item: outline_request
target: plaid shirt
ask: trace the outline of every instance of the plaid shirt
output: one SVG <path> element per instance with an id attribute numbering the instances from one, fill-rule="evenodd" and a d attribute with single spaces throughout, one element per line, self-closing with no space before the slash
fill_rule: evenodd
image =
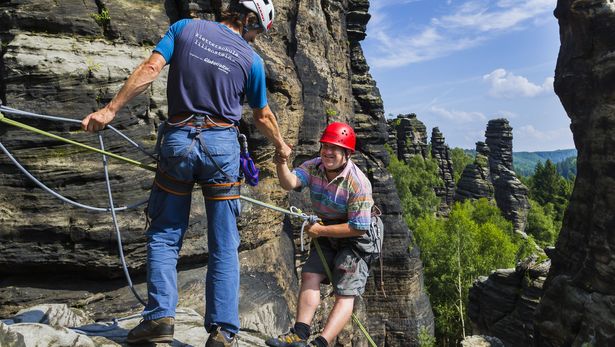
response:
<path id="1" fill-rule="evenodd" d="M 312 207 L 317 216 L 323 220 L 338 221 L 348 221 L 349 226 L 355 229 L 365 231 L 369 230 L 371 221 L 371 211 L 373 204 L 371 184 L 363 172 L 349 159 L 347 164 L 340 174 L 330 181 L 326 177 L 326 173 L 319 156 L 302 164 L 292 172 L 301 180 L 301 188 L 309 186 Z"/>

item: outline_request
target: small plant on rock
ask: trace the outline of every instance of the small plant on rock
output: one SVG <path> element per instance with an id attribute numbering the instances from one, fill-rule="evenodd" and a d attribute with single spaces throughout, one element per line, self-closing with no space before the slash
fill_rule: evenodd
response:
<path id="1" fill-rule="evenodd" d="M 107 9 L 103 8 L 100 12 L 101 13 L 93 13 L 89 15 L 95 20 L 95 21 L 99 26 L 104 27 L 104 26 L 109 24 L 111 19 L 111 18 Z"/>

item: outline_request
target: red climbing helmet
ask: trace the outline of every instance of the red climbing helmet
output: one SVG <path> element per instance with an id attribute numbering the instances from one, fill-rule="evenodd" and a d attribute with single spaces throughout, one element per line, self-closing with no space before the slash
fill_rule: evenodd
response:
<path id="1" fill-rule="evenodd" d="M 325 129 L 320 139 L 320 143 L 327 143 L 336 145 L 350 150 L 354 152 L 355 151 L 356 137 L 354 130 L 347 124 L 339 122 L 335 122 L 328 125 Z"/>

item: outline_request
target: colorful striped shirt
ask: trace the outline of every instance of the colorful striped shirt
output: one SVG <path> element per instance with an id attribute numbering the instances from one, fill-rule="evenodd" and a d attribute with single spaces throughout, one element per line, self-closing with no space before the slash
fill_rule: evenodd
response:
<path id="1" fill-rule="evenodd" d="M 318 217 L 325 221 L 347 221 L 351 228 L 365 231 L 369 230 L 371 221 L 371 211 L 373 204 L 371 183 L 362 171 L 349 159 L 347 164 L 340 174 L 330 181 L 326 178 L 326 174 L 320 157 L 306 161 L 292 172 L 301 180 L 301 187 L 309 187 L 313 211 Z"/>

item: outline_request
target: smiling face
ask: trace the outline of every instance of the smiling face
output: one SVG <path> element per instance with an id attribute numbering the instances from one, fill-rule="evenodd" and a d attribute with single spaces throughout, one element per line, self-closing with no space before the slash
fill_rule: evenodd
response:
<path id="1" fill-rule="evenodd" d="M 327 171 L 333 171 L 337 170 L 342 167 L 346 164 L 347 158 L 346 150 L 343 148 L 332 144 L 326 143 L 321 143 L 320 155 L 324 166 Z"/>

